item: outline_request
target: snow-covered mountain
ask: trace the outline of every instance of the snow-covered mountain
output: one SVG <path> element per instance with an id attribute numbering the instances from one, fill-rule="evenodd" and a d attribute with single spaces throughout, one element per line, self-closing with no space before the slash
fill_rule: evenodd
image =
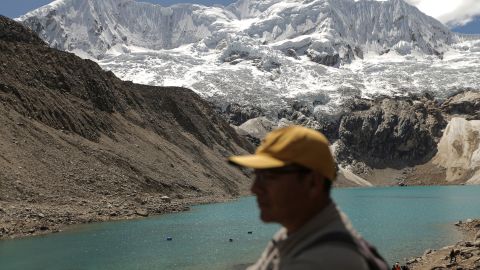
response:
<path id="1" fill-rule="evenodd" d="M 172 49 L 183 45 L 197 42 L 223 29 L 222 21 L 232 21 L 233 14 L 220 8 L 212 8 L 196 5 L 178 5 L 167 8 L 147 3 L 136 2 L 132 0 L 58 0 L 50 4 L 25 15 L 20 19 L 54 47 L 59 49 L 72 51 L 79 50 L 92 56 L 100 58 L 116 45 L 131 45 L 151 49 Z"/>
<path id="2" fill-rule="evenodd" d="M 151 49 L 174 49 L 183 45 L 201 42 L 209 48 L 215 48 L 224 39 L 233 35 L 247 37 L 273 48 L 282 50 L 293 49 L 302 54 L 309 50 L 313 54 L 336 53 L 348 62 L 356 55 L 361 57 L 363 49 L 384 52 L 393 48 L 405 53 L 410 50 L 416 49 L 427 54 L 439 54 L 453 41 L 453 36 L 447 28 L 437 21 L 423 14 L 417 9 L 400 0 L 381 2 L 372 1 L 332 0 L 303 1 L 299 0 L 241 0 L 227 7 L 208 7 L 190 4 L 183 4 L 166 7 L 127 0 L 59 0 L 19 18 L 56 47 L 63 50 L 80 50 L 98 58 L 103 57 L 114 45 L 131 45 Z"/>
<path id="3" fill-rule="evenodd" d="M 241 0 L 227 7 L 219 6 L 210 7 L 188 4 L 181 4 L 168 7 L 128 0 L 58 0 L 17 19 L 31 28 L 52 46 L 98 61 L 103 68 L 111 70 L 121 78 L 147 84 L 185 86 L 221 104 L 233 102 L 255 104 L 274 112 L 292 99 L 313 102 L 317 113 L 335 115 L 343 102 L 351 96 L 401 95 L 429 91 L 441 98 L 460 88 L 479 87 L 480 83 L 477 79 L 480 69 L 480 40 L 475 37 L 461 37 L 448 30 L 444 25 L 401 0 L 378 1 L 330 0 Z"/>

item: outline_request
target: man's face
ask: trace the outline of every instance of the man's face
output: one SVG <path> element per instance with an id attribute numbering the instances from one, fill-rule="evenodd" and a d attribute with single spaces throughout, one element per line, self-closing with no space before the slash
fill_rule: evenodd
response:
<path id="1" fill-rule="evenodd" d="M 306 210 L 307 206 L 311 203 L 311 199 L 309 193 L 310 186 L 306 180 L 308 174 L 286 167 L 285 168 L 266 170 L 255 170 L 255 180 L 250 190 L 257 196 L 257 202 L 260 209 L 260 217 L 263 222 L 276 222 L 283 225 L 287 224 L 303 214 Z"/>

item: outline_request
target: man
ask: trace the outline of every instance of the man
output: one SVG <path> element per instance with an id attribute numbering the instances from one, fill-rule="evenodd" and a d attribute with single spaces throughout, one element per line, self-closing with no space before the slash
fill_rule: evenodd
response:
<path id="1" fill-rule="evenodd" d="M 456 253 L 454 249 L 452 249 L 449 255 L 450 259 L 450 263 L 456 262 Z"/>
<path id="2" fill-rule="evenodd" d="M 361 270 L 373 268 L 382 269 L 389 269 L 381 258 L 382 267 L 372 267 L 371 252 L 351 226 L 345 215 L 339 211 L 330 196 L 330 190 L 332 183 L 336 178 L 336 166 L 329 149 L 329 143 L 323 134 L 308 128 L 297 126 L 291 126 L 273 131 L 266 136 L 254 155 L 236 156 L 228 158 L 231 163 L 244 167 L 254 169 L 255 177 L 251 190 L 257 197 L 257 202 L 260 209 L 260 218 L 265 222 L 275 222 L 280 224 L 284 227 L 276 234 L 259 259 L 249 270 L 279 269 L 296 270 L 312 269 L 337 270 Z"/>

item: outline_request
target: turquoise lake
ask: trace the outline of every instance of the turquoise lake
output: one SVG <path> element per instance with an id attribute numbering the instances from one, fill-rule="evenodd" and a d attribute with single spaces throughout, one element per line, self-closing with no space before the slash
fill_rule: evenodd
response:
<path id="1" fill-rule="evenodd" d="M 278 226 L 262 224 L 258 219 L 258 212 L 254 197 L 245 197 L 234 202 L 195 206 L 191 211 L 147 218 L 138 220 L 112 222 L 75 226 L 64 232 L 43 236 L 21 239 L 0 241 L 0 270 L 84 270 L 88 269 L 109 270 L 190 269 L 241 269 L 246 264 L 255 261 Z M 375 245 L 390 262 L 401 261 L 406 257 L 421 255 L 427 248 L 437 248 L 454 243 L 462 237 L 452 224 L 458 220 L 480 217 L 480 186 L 444 186 L 442 187 L 405 187 L 334 189 L 333 197 L 342 210 L 347 213 L 356 229 L 368 240 Z M 166 237 L 172 237 L 173 241 L 167 241 Z"/>

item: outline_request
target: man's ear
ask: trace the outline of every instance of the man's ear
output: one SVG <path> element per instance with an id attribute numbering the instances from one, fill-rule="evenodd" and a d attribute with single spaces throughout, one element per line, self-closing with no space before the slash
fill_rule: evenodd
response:
<path id="1" fill-rule="evenodd" d="M 319 195 L 319 194 L 324 192 L 324 181 L 326 181 L 325 177 L 319 173 L 317 172 L 312 172 L 310 176 L 309 182 L 310 188 L 311 193 L 315 196 Z"/>

